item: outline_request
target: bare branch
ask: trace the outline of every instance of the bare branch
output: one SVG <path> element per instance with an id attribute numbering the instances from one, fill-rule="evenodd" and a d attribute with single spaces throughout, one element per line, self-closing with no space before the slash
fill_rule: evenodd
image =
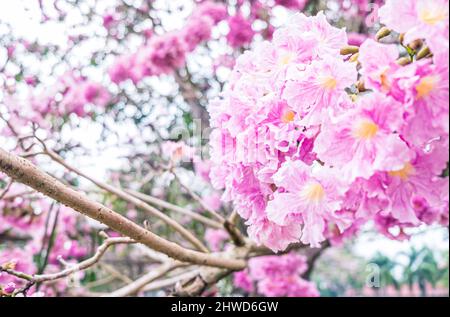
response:
<path id="1" fill-rule="evenodd" d="M 187 186 L 184 184 L 178 176 L 176 172 L 172 169 L 170 169 L 170 171 L 173 175 L 177 181 L 185 190 L 191 197 L 199 203 L 201 207 L 217 219 L 220 223 L 224 223 L 226 221 L 224 217 L 219 214 L 215 211 L 208 207 L 206 203 L 194 192 Z"/>
<path id="2" fill-rule="evenodd" d="M 124 190 L 128 193 L 150 204 L 153 204 L 163 208 L 171 210 L 188 216 L 208 226 L 212 227 L 216 229 L 220 229 L 224 227 L 220 223 L 205 217 L 188 209 L 184 208 L 178 206 L 152 196 L 141 193 L 136 191 L 130 190 Z"/>
<path id="3" fill-rule="evenodd" d="M 195 251 L 184 248 L 177 244 L 169 241 L 145 229 L 107 207 L 88 198 L 85 194 L 78 192 L 42 171 L 40 170 L 30 162 L 13 154 L 7 152 L 0 148 L 0 170 L 19 182 L 25 184 L 65 205 L 70 207 L 79 212 L 108 226 L 112 229 L 126 236 L 155 250 L 166 254 L 174 259 L 181 261 L 200 265 L 220 267 L 235 270 L 239 270 L 246 267 L 246 261 L 242 258 L 228 258 L 218 254 L 208 254 Z"/>
<path id="4" fill-rule="evenodd" d="M 25 288 L 21 289 L 15 291 L 15 294 L 21 293 L 25 293 L 30 287 L 36 284 L 46 282 L 57 280 L 62 278 L 67 277 L 77 272 L 85 270 L 93 266 L 98 263 L 109 247 L 118 244 L 127 244 L 136 243 L 132 239 L 125 237 L 120 237 L 118 238 L 110 238 L 106 239 L 102 245 L 100 245 L 96 252 L 92 257 L 77 264 L 69 265 L 71 264 L 66 264 L 68 267 L 60 272 L 47 274 L 36 274 L 32 275 L 17 271 L 6 266 L 0 266 L 0 272 L 4 272 L 8 274 L 27 281 Z"/>
<path id="5" fill-rule="evenodd" d="M 143 288 L 143 291 L 152 291 L 160 289 L 171 286 L 181 281 L 186 280 L 193 278 L 199 274 L 199 270 L 198 269 L 194 269 L 180 274 L 156 281 L 150 283 Z"/>
<path id="6" fill-rule="evenodd" d="M 170 261 L 170 262 L 162 265 L 156 270 L 148 273 L 144 275 L 140 278 L 122 288 L 115 291 L 109 294 L 106 294 L 105 297 L 123 297 L 133 295 L 139 292 L 144 286 L 166 274 L 171 271 L 181 266 L 186 265 L 182 263 Z"/>
<path id="7" fill-rule="evenodd" d="M 44 152 L 53 160 L 63 166 L 70 171 L 90 181 L 104 190 L 111 193 L 132 204 L 136 207 L 144 210 L 163 221 L 170 226 L 200 251 L 208 253 L 209 251 L 205 245 L 190 232 L 177 222 L 160 211 L 144 202 L 138 198 L 135 197 L 118 188 L 94 179 L 76 168 L 68 164 L 65 160 L 52 150 L 47 148 L 44 143 L 40 141 L 44 148 Z"/>

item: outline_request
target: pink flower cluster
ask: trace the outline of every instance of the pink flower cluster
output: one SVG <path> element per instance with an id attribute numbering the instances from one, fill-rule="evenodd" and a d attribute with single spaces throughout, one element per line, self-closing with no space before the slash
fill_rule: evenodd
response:
<path id="1" fill-rule="evenodd" d="M 425 39 L 428 45 L 434 53 L 445 54 L 449 47 L 448 39 L 449 33 L 449 0 L 435 0 L 431 1 L 423 0 L 414 0 L 406 2 L 399 0 L 386 0 L 386 4 L 379 10 L 380 21 L 389 28 L 401 33 L 405 33 L 404 40 L 407 44 L 416 39 Z"/>
<path id="2" fill-rule="evenodd" d="M 211 249 L 213 251 L 217 252 L 221 250 L 224 245 L 224 244 L 229 238 L 229 236 L 227 232 L 221 229 L 212 229 L 208 228 L 205 232 L 205 241 L 207 241 L 208 245 Z"/>
<path id="3" fill-rule="evenodd" d="M 42 91 L 34 90 L 33 86 L 27 95 L 21 96 L 5 94 L 4 99 L 4 103 L 7 107 L 9 115 L 8 122 L 17 129 L 17 133 L 23 127 L 29 127 L 31 122 L 38 124 L 40 128 L 50 130 L 50 125 L 47 116 L 66 116 L 74 114 L 80 117 L 85 117 L 98 110 L 103 111 L 112 99 L 108 90 L 101 84 L 90 80 L 71 71 L 66 73 L 58 78 L 56 83 Z M 7 135 L 12 132 L 6 127 L 5 131 L 1 131 L 0 133 Z"/>
<path id="4" fill-rule="evenodd" d="M 55 272 L 62 269 L 58 258 L 68 261 L 83 258 L 88 254 L 88 250 L 79 239 L 79 235 L 82 231 L 78 225 L 77 215 L 67 207 L 51 206 L 48 200 L 40 198 L 24 200 L 22 196 L 26 187 L 14 184 L 0 203 L 0 235 L 5 242 L 0 246 L 0 266 L 5 266 L 31 275 L 39 271 L 34 257 L 40 256 L 41 260 L 47 257 L 47 264 L 45 272 Z M 24 287 L 24 281 L 6 273 L 0 273 L 0 288 L 11 283 L 18 287 Z M 51 248 L 47 248 L 53 226 L 55 230 Z M 25 247 L 18 247 L 12 243 L 17 240 L 26 242 Z M 53 288 L 46 289 L 44 286 L 43 291 L 49 294 L 54 292 Z M 65 287 L 62 280 L 60 287 Z M 51 250 L 48 256 L 46 254 L 47 250 Z M 30 295 L 35 291 L 32 289 Z"/>
<path id="5" fill-rule="evenodd" d="M 256 293 L 271 297 L 318 297 L 319 293 L 314 284 L 302 278 L 301 275 L 305 273 L 308 267 L 306 262 L 306 258 L 297 254 L 292 253 L 282 256 L 267 256 L 249 259 L 249 265 L 247 269 L 234 274 L 234 285 L 242 289 L 248 293 Z"/>
<path id="6" fill-rule="evenodd" d="M 448 224 L 448 178 L 440 177 L 449 159 L 448 152 L 449 87 L 448 76 L 448 10 L 443 22 L 430 16 L 438 12 L 438 8 L 427 6 L 431 10 L 428 16 L 433 22 L 426 34 L 434 34 L 432 39 L 416 32 L 410 39 L 419 38 L 431 42 L 434 56 L 402 66 L 396 63 L 400 50 L 394 45 L 380 44 L 370 39 L 361 44 L 359 60 L 360 67 L 340 55 L 340 49 L 347 44 L 347 36 L 344 30 L 331 26 L 321 12 L 313 18 L 300 14 L 295 15 L 286 26 L 275 31 L 272 42 L 264 42 L 242 55 L 237 61 L 228 86 L 221 99 L 211 102 L 209 109 L 213 130 L 210 141 L 213 166 L 210 175 L 213 185 L 217 188 L 224 188 L 223 200 L 234 202 L 236 210 L 246 220 L 249 235 L 253 240 L 274 250 L 283 250 L 291 243 L 300 242 L 316 247 L 325 239 L 356 232 L 358 226 L 373 219 L 382 232 L 394 238 L 404 237 L 403 228 L 434 223 Z M 384 21 L 389 21 L 388 12 L 396 16 L 392 20 L 406 22 L 412 15 L 398 16 L 399 11 L 382 8 L 380 12 Z M 355 84 L 359 78 L 369 90 L 359 94 Z M 412 31 L 418 22 L 413 19 L 407 29 Z M 393 235 L 394 228 L 400 229 L 399 235 Z"/>
<path id="7" fill-rule="evenodd" d="M 10 248 L 6 250 L 0 249 L 0 265 L 4 267 L 14 269 L 21 272 L 28 274 L 32 274 L 36 272 L 36 267 L 33 261 L 33 253 L 29 252 L 28 248 L 21 248 L 17 247 L 15 248 Z M 13 282 L 15 286 L 22 286 L 24 282 L 4 272 L 0 272 L 0 288 L 9 284 Z"/>
<path id="8" fill-rule="evenodd" d="M 229 45 L 234 48 L 238 48 L 250 43 L 251 43 L 252 39 L 255 34 L 254 30 L 252 28 L 252 21 L 243 17 L 244 16 L 239 13 L 233 16 L 228 19 L 229 31 L 226 38 Z"/>
<path id="9" fill-rule="evenodd" d="M 180 67 L 184 66 L 187 54 L 193 51 L 200 44 L 210 39 L 212 28 L 219 22 L 227 17 L 226 6 L 207 1 L 200 4 L 188 20 L 184 28 L 180 30 L 160 35 L 153 36 L 134 53 L 118 57 L 108 71 L 111 81 L 117 84 L 130 78 L 136 84 L 144 78 L 150 76 L 158 76 L 164 74 L 169 74 Z"/>
<path id="10" fill-rule="evenodd" d="M 71 71 L 60 78 L 60 82 L 58 83 L 58 87 L 63 96 L 62 100 L 59 104 L 59 114 L 67 114 L 74 113 L 81 117 L 88 116 L 89 112 L 85 106 L 92 105 L 102 108 L 106 107 L 111 100 L 111 96 L 107 89 L 97 82 L 93 82 L 84 77 L 76 75 Z M 48 112 L 52 112 L 52 109 L 48 109 Z"/>
<path id="11" fill-rule="evenodd" d="M 303 9 L 305 6 L 307 1 L 305 0 L 275 0 L 275 4 L 283 6 L 290 9 L 297 10 L 303 10 Z"/>

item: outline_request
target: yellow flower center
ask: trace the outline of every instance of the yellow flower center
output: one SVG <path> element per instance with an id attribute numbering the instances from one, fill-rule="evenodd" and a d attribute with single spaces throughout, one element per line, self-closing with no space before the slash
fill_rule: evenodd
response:
<path id="1" fill-rule="evenodd" d="M 289 111 L 285 111 L 282 115 L 281 120 L 283 123 L 289 123 L 293 121 L 295 117 L 295 112 L 291 110 L 287 110 Z"/>
<path id="2" fill-rule="evenodd" d="M 415 88 L 417 92 L 417 99 L 423 98 L 429 96 L 434 89 L 436 85 L 438 80 L 436 76 L 427 76 L 423 78 L 422 78 L 420 82 L 417 84 Z"/>
<path id="3" fill-rule="evenodd" d="M 321 78 L 320 82 L 321 82 L 322 87 L 327 89 L 331 90 L 335 89 L 337 85 L 337 81 L 334 77 L 330 76 L 326 76 L 326 77 Z"/>
<path id="4" fill-rule="evenodd" d="M 295 58 L 295 54 L 291 52 L 286 52 L 282 53 L 279 59 L 279 63 L 281 66 L 285 66 L 291 63 Z"/>
<path id="5" fill-rule="evenodd" d="M 369 120 L 365 120 L 358 122 L 353 131 L 354 138 L 355 137 L 361 139 L 370 139 L 374 137 L 377 133 L 379 129 L 378 125 L 373 122 L 374 121 Z"/>
<path id="6" fill-rule="evenodd" d="M 391 86 L 387 73 L 387 70 L 386 70 L 380 74 L 380 82 L 382 87 L 384 91 L 389 91 Z"/>
<path id="7" fill-rule="evenodd" d="M 419 19 L 426 24 L 430 25 L 434 25 L 446 19 L 447 15 L 445 8 L 432 8 L 434 9 L 427 8 L 423 8 L 419 13 Z"/>
<path id="8" fill-rule="evenodd" d="M 389 175 L 393 177 L 397 177 L 403 180 L 407 180 L 415 171 L 414 167 L 409 162 L 405 164 L 403 168 L 399 170 L 393 171 L 388 172 Z"/>
<path id="9" fill-rule="evenodd" d="M 316 182 L 311 184 L 310 184 L 305 187 L 302 192 L 302 196 L 306 197 L 309 200 L 313 202 L 318 202 L 323 199 L 325 195 L 325 191 L 321 184 L 320 184 Z"/>

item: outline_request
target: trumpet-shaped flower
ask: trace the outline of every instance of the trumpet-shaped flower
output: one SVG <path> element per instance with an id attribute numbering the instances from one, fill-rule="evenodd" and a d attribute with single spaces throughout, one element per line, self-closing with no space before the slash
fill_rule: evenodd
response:
<path id="1" fill-rule="evenodd" d="M 403 123 L 403 112 L 402 105 L 391 98 L 378 93 L 374 93 L 360 98 L 356 109 L 351 111 L 339 118 L 336 124 L 325 125 L 316 140 L 314 149 L 320 160 L 340 169 L 345 180 L 352 182 L 359 177 L 367 179 L 377 171 L 382 171 L 399 169 L 412 155 L 407 145 L 401 138 L 397 132 Z"/>
<path id="2" fill-rule="evenodd" d="M 327 117 L 327 112 L 332 111 L 339 111 L 340 99 L 347 95 L 344 89 L 356 82 L 357 74 L 355 64 L 346 63 L 338 58 L 327 56 L 322 60 L 314 61 L 303 71 L 296 72 L 287 83 L 283 95 L 286 99 L 290 107 L 302 116 L 302 124 L 306 126 L 321 124 Z"/>
<path id="3" fill-rule="evenodd" d="M 284 226 L 297 221 L 304 224 L 302 232 L 301 241 L 306 244 L 316 247 L 320 245 L 319 243 L 325 239 L 323 233 L 325 222 L 324 220 L 331 217 L 334 212 L 340 209 L 343 196 L 342 193 L 344 187 L 340 186 L 331 169 L 319 166 L 311 167 L 300 161 L 286 161 L 273 177 L 275 184 L 279 189 L 274 195 L 274 199 L 268 202 L 267 211 L 268 219 L 278 224 Z"/>
<path id="4" fill-rule="evenodd" d="M 393 0 L 387 0 L 385 5 L 379 10 L 380 21 L 390 28 L 400 33 L 405 33 L 404 39 L 407 44 L 416 39 L 430 39 L 437 36 L 441 36 L 448 32 L 449 20 L 449 4 L 448 0 L 435 0 L 431 1 L 425 0 L 413 0 L 409 1 Z"/>

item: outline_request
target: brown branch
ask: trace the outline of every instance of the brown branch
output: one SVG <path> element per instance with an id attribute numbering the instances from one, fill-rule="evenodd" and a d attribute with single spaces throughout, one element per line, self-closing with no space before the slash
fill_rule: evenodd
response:
<path id="1" fill-rule="evenodd" d="M 219 222 L 223 223 L 225 222 L 225 218 L 212 209 L 208 207 L 206 203 L 204 202 L 200 196 L 199 196 L 186 185 L 183 183 L 172 167 L 170 170 L 175 179 L 188 194 L 195 200 L 199 203 L 202 208 L 216 218 Z"/>
<path id="2" fill-rule="evenodd" d="M 24 280 L 28 281 L 27 286 L 28 288 L 35 284 L 52 281 L 66 277 L 67 277 L 77 272 L 85 270 L 93 266 L 98 263 L 109 247 L 118 244 L 130 244 L 136 242 L 129 238 L 120 237 L 118 238 L 109 238 L 104 241 L 102 245 L 99 246 L 94 256 L 79 263 L 78 264 L 70 265 L 65 269 L 59 272 L 46 274 L 28 274 L 14 270 L 10 268 L 0 266 L 0 272 L 4 272 L 8 274 Z M 24 291 L 19 290 L 20 293 Z"/>
<path id="3" fill-rule="evenodd" d="M 188 271 L 167 278 L 152 282 L 145 286 L 142 290 L 145 291 L 152 291 L 160 289 L 167 287 L 172 286 L 177 283 L 184 280 L 188 280 L 193 278 L 199 274 L 199 270 L 197 269 L 196 269 Z"/>
<path id="4" fill-rule="evenodd" d="M 179 70 L 174 73 L 174 78 L 179 87 L 180 93 L 185 101 L 190 107 L 192 111 L 194 118 L 200 119 L 202 129 L 207 129 L 209 126 L 209 115 L 206 109 L 200 104 L 200 100 L 197 95 L 198 89 L 196 86 L 188 76 L 182 76 Z M 185 71 L 188 73 L 188 69 L 186 67 Z"/>
<path id="5" fill-rule="evenodd" d="M 51 198 L 81 213 L 106 225 L 119 233 L 177 260 L 200 265 L 220 267 L 235 270 L 239 270 L 246 267 L 246 261 L 242 258 L 228 258 L 218 254 L 208 254 L 186 249 L 175 243 L 169 241 L 145 229 L 107 207 L 88 198 L 85 194 L 78 192 L 42 171 L 40 170 L 30 162 L 13 154 L 7 152 L 0 148 L 0 170 L 18 182 L 22 183 L 29 186 Z"/>
<path id="6" fill-rule="evenodd" d="M 312 248 L 307 250 L 306 253 L 307 259 L 307 263 L 308 267 L 306 272 L 302 275 L 305 279 L 309 279 L 314 269 L 315 265 L 316 262 L 326 249 L 328 249 L 331 245 L 329 241 L 327 240 L 318 248 Z"/>
<path id="7" fill-rule="evenodd" d="M 184 297 L 200 296 L 209 286 L 216 284 L 220 280 L 237 270 L 228 269 L 224 268 L 205 268 L 200 270 L 198 274 L 184 281 L 176 283 L 172 296 Z M 253 245 L 249 244 L 244 247 L 237 247 L 230 249 L 225 252 L 225 255 L 233 257 L 248 257 L 250 252 L 252 251 L 252 246 Z M 265 250 L 265 247 L 260 249 Z"/>
<path id="8" fill-rule="evenodd" d="M 141 200 L 131 195 L 120 189 L 97 180 L 93 178 L 74 167 L 68 164 L 65 160 L 52 150 L 47 148 L 43 142 L 41 142 L 44 148 L 44 152 L 53 160 L 63 166 L 70 171 L 90 181 L 104 190 L 111 193 L 141 209 L 160 219 L 170 226 L 200 251 L 208 253 L 209 251 L 205 245 L 190 232 L 177 222 L 160 211 Z"/>
<path id="9" fill-rule="evenodd" d="M 138 279 L 127 285 L 109 294 L 106 294 L 105 297 L 123 297 L 127 296 L 134 295 L 140 291 L 143 287 L 171 271 L 181 266 L 186 265 L 182 263 L 170 261 L 169 263 L 166 263 L 160 266 L 157 270 L 149 272 Z"/>
<path id="10" fill-rule="evenodd" d="M 234 272 L 234 270 L 208 267 L 201 270 L 197 275 L 191 276 L 184 280 L 177 283 L 172 294 L 173 296 L 184 297 L 200 296 L 203 292 L 211 286 L 216 284 L 220 280 Z M 259 246 L 247 241 L 246 245 L 243 247 L 238 247 L 228 250 L 227 252 L 229 256 L 234 256 L 239 257 L 244 256 L 249 258 L 270 255 L 276 255 L 273 251 L 263 246 Z M 291 245 L 284 251 L 277 255 L 285 254 L 291 251 L 305 248 L 305 244 L 297 243 Z M 328 242 L 323 245 L 328 245 Z"/>
<path id="11" fill-rule="evenodd" d="M 188 216 L 195 220 L 196 220 L 208 226 L 212 227 L 216 229 L 220 229 L 224 227 L 220 223 L 205 217 L 190 210 L 170 203 L 152 196 L 141 193 L 136 191 L 130 190 L 124 190 L 128 193 L 136 197 L 145 202 L 159 206 L 159 207 L 174 211 Z"/>
<path id="12" fill-rule="evenodd" d="M 233 223 L 226 219 L 215 211 L 207 206 L 207 205 L 200 196 L 199 196 L 186 185 L 183 183 L 176 173 L 172 167 L 170 170 L 173 175 L 178 182 L 186 191 L 190 196 L 200 204 L 202 208 L 218 219 L 222 225 L 222 226 L 229 235 L 231 239 L 236 246 L 243 246 L 245 243 L 245 238 L 239 230 Z"/>

